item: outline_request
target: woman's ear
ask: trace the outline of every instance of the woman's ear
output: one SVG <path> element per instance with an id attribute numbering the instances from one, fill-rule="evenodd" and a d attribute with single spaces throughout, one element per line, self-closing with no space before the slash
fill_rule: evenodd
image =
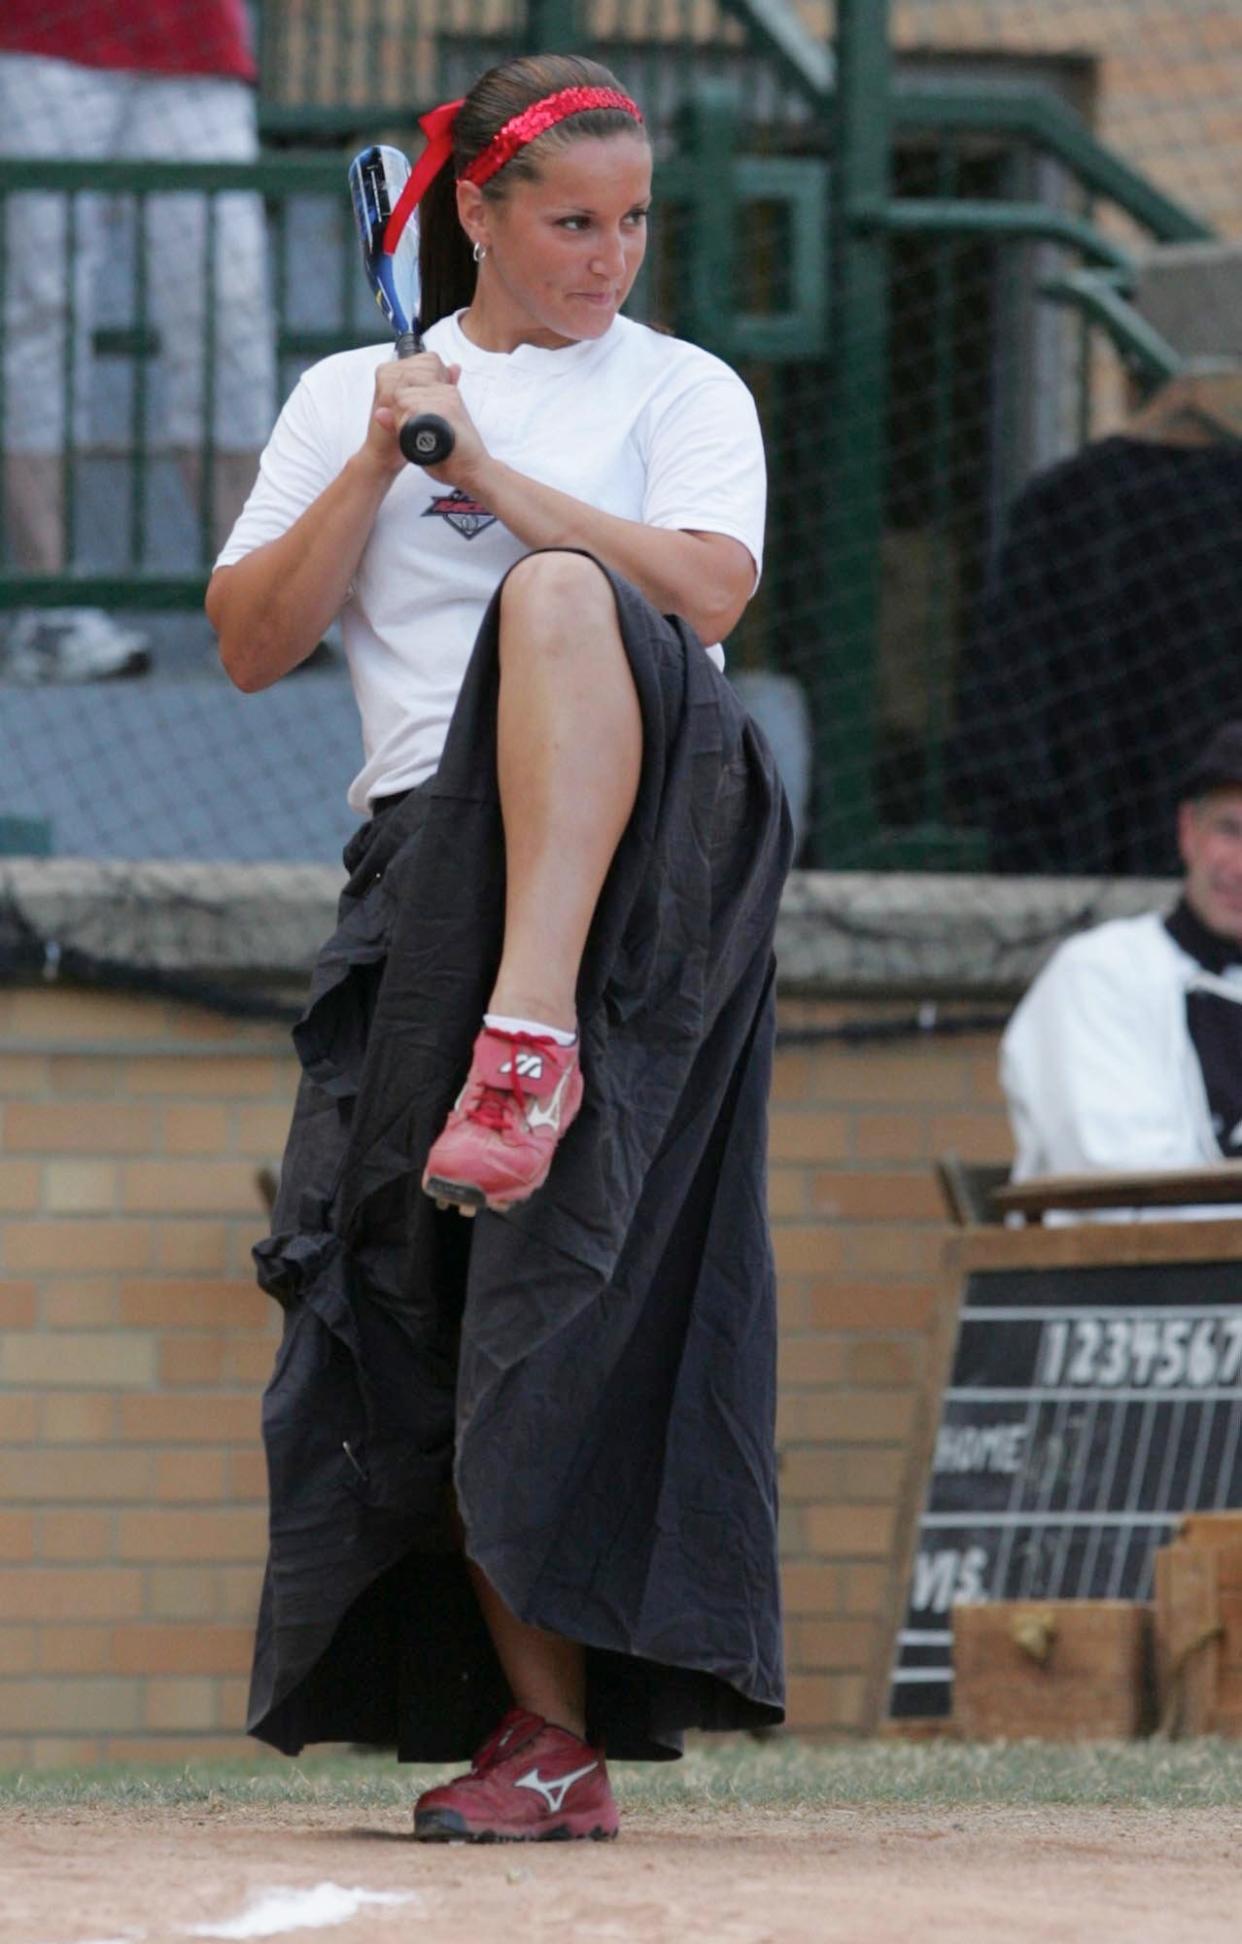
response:
<path id="1" fill-rule="evenodd" d="M 458 218 L 464 231 L 472 244 L 480 244 L 486 248 L 490 241 L 487 206 L 482 190 L 477 184 L 467 181 L 458 181 L 456 185 L 456 199 Z"/>

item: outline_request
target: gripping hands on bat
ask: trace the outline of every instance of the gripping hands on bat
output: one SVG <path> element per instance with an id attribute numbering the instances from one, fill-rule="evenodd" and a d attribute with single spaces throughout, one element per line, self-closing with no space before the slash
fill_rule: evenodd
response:
<path id="1" fill-rule="evenodd" d="M 396 334 L 397 358 L 409 358 L 424 350 L 419 327 L 418 223 L 416 209 L 406 214 L 400 206 L 401 192 L 411 173 L 408 160 L 398 149 L 385 145 L 373 145 L 358 154 L 349 168 L 349 181 L 366 274 L 378 304 Z M 408 461 L 424 466 L 436 466 L 450 457 L 456 444 L 453 428 L 438 414 L 422 413 L 406 420 L 399 434 L 400 449 Z"/>

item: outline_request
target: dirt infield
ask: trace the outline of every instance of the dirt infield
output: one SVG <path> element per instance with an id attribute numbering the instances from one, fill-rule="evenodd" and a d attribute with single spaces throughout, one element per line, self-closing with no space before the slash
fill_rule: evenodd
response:
<path id="1" fill-rule="evenodd" d="M 0 1805 L 0 1939 L 9 1944 L 168 1944 L 187 1935 L 323 1937 L 326 1944 L 395 1944 L 395 1940 L 563 1941 L 711 1939 L 716 1944 L 916 1944 L 927 1938 L 1063 1944 L 1114 1937 L 1132 1944 L 1235 1944 L 1242 1919 L 1241 1813 L 1235 1808 L 1009 1806 L 642 1809 L 629 1815 L 619 1844 L 474 1849 L 414 1846 L 403 1808 L 65 1804 Z M 410 1900 L 365 1902 L 354 1914 L 323 1928 L 246 1929 L 241 1921 L 272 1888 L 307 1891 L 322 1883 Z"/>

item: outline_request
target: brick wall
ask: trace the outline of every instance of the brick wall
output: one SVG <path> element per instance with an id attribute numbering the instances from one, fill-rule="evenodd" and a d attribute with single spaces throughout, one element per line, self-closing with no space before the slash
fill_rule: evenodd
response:
<path id="1" fill-rule="evenodd" d="M 255 1170 L 279 1154 L 294 1084 L 294 1066 L 283 1037 L 163 1003 L 44 989 L 0 993 L 0 1766 L 238 1751 L 265 1521 L 257 1400 L 272 1360 L 277 1314 L 250 1279 L 248 1247 L 264 1226 Z M 781 1426 L 791 1722 L 807 1730 L 858 1731 L 882 1705 L 889 1637 L 902 1583 L 893 1546 L 913 1515 L 943 1312 L 936 1276 L 943 1229 L 929 1164 L 943 1146 L 984 1159 L 1007 1151 L 987 1042 L 949 1039 L 908 1045 L 795 1047 L 779 1055 L 773 1106 L 771 1191 L 782 1313 Z"/>
<path id="2" fill-rule="evenodd" d="M 1242 210 L 1237 191 L 1237 160 L 1242 137 L 1242 10 L 1231 0 L 1066 0 L 895 0 L 892 13 L 896 49 L 1031 56 L 1090 56 L 1098 66 L 1096 132 L 1168 193 L 1183 201 L 1223 235 L 1242 236 Z M 807 0 L 805 10 L 810 18 L 824 15 L 821 0 Z"/>
<path id="3" fill-rule="evenodd" d="M 830 1043 L 778 1055 L 772 1115 L 770 1189 L 781 1307 L 780 1443 L 782 1468 L 782 1539 L 791 1721 L 809 1730 L 855 1731 L 876 1724 L 885 1709 L 891 1632 L 904 1599 L 905 1560 L 920 1499 L 954 1308 L 938 1274 L 946 1227 L 933 1172 L 934 1156 L 951 1149 L 972 1160 L 1009 1159 L 1009 1136 L 995 1078 L 995 1045 L 989 1038 L 952 1038 L 856 1044 Z M 837 1017 L 836 1009 L 822 1008 L 821 1022 Z"/>
<path id="4" fill-rule="evenodd" d="M 162 1003 L 44 990 L 0 994 L 0 1764 L 82 1762 L 111 1757 L 171 1759 L 238 1746 L 265 1520 L 257 1399 L 273 1358 L 275 1309 L 252 1283 L 247 1252 L 264 1225 L 255 1169 L 279 1152 L 294 1078 L 284 1039 Z"/>

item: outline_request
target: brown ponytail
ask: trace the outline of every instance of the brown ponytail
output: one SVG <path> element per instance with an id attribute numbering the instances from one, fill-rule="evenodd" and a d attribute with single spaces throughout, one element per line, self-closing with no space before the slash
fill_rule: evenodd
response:
<path id="1" fill-rule="evenodd" d="M 433 180 L 419 204 L 420 240 L 421 324 L 424 331 L 441 318 L 469 305 L 473 295 L 476 273 L 469 240 L 459 222 L 456 209 L 456 180 L 510 119 L 535 102 L 566 87 L 582 86 L 621 89 L 618 81 L 602 64 L 574 56 L 549 54 L 521 57 L 486 71 L 465 96 L 454 123 L 452 160 Z M 511 182 L 538 179 L 540 158 L 581 135 L 605 137 L 639 128 L 630 114 L 615 108 L 594 109 L 567 118 L 522 148 L 481 189 L 487 199 L 502 200 Z"/>

